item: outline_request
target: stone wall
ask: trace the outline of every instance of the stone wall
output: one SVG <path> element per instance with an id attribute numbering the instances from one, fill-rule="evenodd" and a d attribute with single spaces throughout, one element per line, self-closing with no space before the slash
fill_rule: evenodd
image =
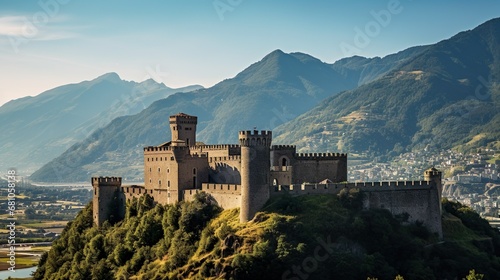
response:
<path id="1" fill-rule="evenodd" d="M 440 238 L 442 238 L 442 233 L 441 210 L 436 187 L 429 186 L 428 188 L 410 189 L 399 188 L 397 189 L 387 189 L 364 191 L 363 207 L 366 209 L 387 209 L 394 215 L 404 214 L 404 213 L 408 214 L 408 222 L 415 222 L 420 221 L 432 232 L 437 233 Z"/>
<path id="2" fill-rule="evenodd" d="M 224 209 L 239 208 L 241 204 L 241 185 L 231 184 L 203 184 L 202 189 L 200 190 L 196 189 L 184 190 L 184 199 L 188 201 L 192 201 L 195 194 L 201 191 L 208 193 L 211 196 L 217 201 L 218 205 Z"/>
<path id="3" fill-rule="evenodd" d="M 439 185 L 432 181 L 398 181 L 396 182 L 374 182 L 352 183 L 316 184 L 308 184 L 282 185 L 270 187 L 270 196 L 279 196 L 287 193 L 294 196 L 303 195 L 328 194 L 335 195 L 344 189 L 359 189 L 363 194 L 363 207 L 366 209 L 387 209 L 394 215 L 406 213 L 409 215 L 409 222 L 421 221 L 432 232 L 436 233 L 442 238 L 441 211 Z"/>
<path id="4" fill-rule="evenodd" d="M 312 154 L 297 154 L 295 158 L 295 162 L 293 166 L 293 173 L 292 178 L 293 184 L 307 182 L 320 182 L 326 179 L 329 179 L 334 182 L 340 182 L 347 181 L 347 159 L 346 155 L 342 154 L 318 153 Z"/>

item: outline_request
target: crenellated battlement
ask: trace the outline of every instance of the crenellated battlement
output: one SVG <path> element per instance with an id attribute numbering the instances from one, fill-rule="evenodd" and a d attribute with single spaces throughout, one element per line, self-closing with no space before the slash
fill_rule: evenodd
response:
<path id="1" fill-rule="evenodd" d="M 272 137 L 272 132 L 263 130 L 261 131 L 253 130 L 255 131 L 240 131 L 239 133 L 239 137 L 240 145 L 243 146 L 249 147 L 250 146 L 265 146 L 269 147 L 271 145 Z"/>
<path id="2" fill-rule="evenodd" d="M 271 150 L 296 150 L 296 146 L 294 145 L 272 145 Z"/>
<path id="3" fill-rule="evenodd" d="M 189 150 L 189 147 L 185 146 L 149 146 L 143 148 L 144 152 L 158 152 L 165 151 L 182 150 Z"/>
<path id="4" fill-rule="evenodd" d="M 297 153 L 296 155 L 295 153 L 295 158 L 299 160 L 310 160 L 323 159 L 321 160 L 328 159 L 334 159 L 347 158 L 347 154 L 341 153 Z"/>
<path id="5" fill-rule="evenodd" d="M 351 187 L 360 188 L 364 190 L 369 190 L 375 188 L 399 188 L 403 189 L 416 188 L 427 188 L 431 186 L 432 185 L 430 181 L 383 181 L 379 182 L 359 182 L 349 183 L 348 185 Z"/>
<path id="6" fill-rule="evenodd" d="M 208 193 L 218 193 L 225 194 L 223 193 L 232 194 L 241 194 L 241 185 L 235 184 L 228 184 L 208 183 L 203 183 L 202 186 L 202 190 Z"/>
<path id="7" fill-rule="evenodd" d="M 239 131 L 239 137 L 249 137 L 266 136 L 272 136 L 272 131 L 260 130 L 262 131 L 254 130 L 252 131 L 248 130 L 246 131 Z"/>
<path id="8" fill-rule="evenodd" d="M 120 177 L 92 177 L 92 185 L 107 186 L 121 186 L 122 180 L 122 178 Z"/>
<path id="9" fill-rule="evenodd" d="M 234 144 L 221 144 L 219 145 L 202 145 L 194 147 L 194 149 L 199 149 L 201 148 L 203 150 L 225 150 L 229 149 L 238 148 L 240 147 L 240 145 Z"/>
<path id="10" fill-rule="evenodd" d="M 234 161 L 238 161 L 241 160 L 241 156 L 239 155 L 234 155 L 236 156 L 231 156 L 213 157 L 209 157 L 209 163 L 216 162 Z"/>
<path id="11" fill-rule="evenodd" d="M 189 115 L 182 113 L 178 113 L 178 114 L 170 116 L 169 118 L 170 124 L 197 124 L 197 118 L 198 117 Z"/>
<path id="12" fill-rule="evenodd" d="M 435 177 L 441 177 L 442 173 L 442 172 L 433 167 L 424 171 L 424 176 L 425 178 L 430 180 L 430 178 Z"/>
<path id="13" fill-rule="evenodd" d="M 401 190 L 424 189 L 429 189 L 433 184 L 429 181 L 393 181 L 391 182 L 367 182 L 341 183 L 319 184 L 309 183 L 285 185 L 272 186 L 271 191 L 276 195 L 282 192 L 288 192 L 294 195 L 319 194 L 337 194 L 343 189 L 356 188 L 366 192 L 388 191 L 389 190 L 394 191 Z"/>

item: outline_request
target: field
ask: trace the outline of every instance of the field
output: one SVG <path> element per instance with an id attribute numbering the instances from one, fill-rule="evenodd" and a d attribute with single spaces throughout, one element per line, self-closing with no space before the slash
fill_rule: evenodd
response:
<path id="1" fill-rule="evenodd" d="M 19 269 L 31 267 L 37 265 L 39 259 L 42 253 L 46 252 L 46 251 L 50 250 L 50 246 L 38 247 L 27 246 L 25 247 L 16 247 L 16 253 L 15 257 L 16 269 Z M 10 265 L 8 264 L 9 256 L 7 256 L 9 250 L 6 246 L 5 248 L 0 248 L 0 271 L 7 270 Z"/>

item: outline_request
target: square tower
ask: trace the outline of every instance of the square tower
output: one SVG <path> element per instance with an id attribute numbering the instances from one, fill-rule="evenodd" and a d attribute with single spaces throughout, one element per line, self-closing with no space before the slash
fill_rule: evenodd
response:
<path id="1" fill-rule="evenodd" d="M 169 120 L 170 122 L 170 127 L 172 135 L 172 146 L 196 146 L 196 133 L 197 117 L 188 115 L 183 113 L 178 113 L 178 114 L 170 116 Z"/>

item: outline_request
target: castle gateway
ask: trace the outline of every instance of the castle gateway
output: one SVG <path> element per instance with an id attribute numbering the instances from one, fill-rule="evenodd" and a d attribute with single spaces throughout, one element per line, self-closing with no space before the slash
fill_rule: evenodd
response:
<path id="1" fill-rule="evenodd" d="M 197 192 L 203 191 L 211 195 L 223 209 L 240 208 L 240 222 L 250 221 L 270 197 L 288 193 L 292 195 L 327 194 L 338 194 L 342 189 L 359 188 L 364 194 L 363 204 L 365 208 L 386 208 L 394 215 L 405 213 L 409 214 L 409 222 L 420 221 L 432 231 L 442 237 L 441 218 L 441 173 L 433 168 L 425 171 L 423 181 L 347 183 L 347 155 L 336 153 L 297 153 L 294 145 L 272 145 L 272 131 L 240 131 L 238 135 L 239 144 L 207 145 L 196 142 L 196 133 L 197 117 L 181 113 L 169 117 L 172 140 L 157 146 L 144 147 L 144 186 L 122 185 L 120 177 L 93 177 L 92 181 L 94 193 L 93 200 L 93 211 L 94 221 L 98 226 L 108 219 L 120 220 L 124 217 L 126 200 L 149 193 L 157 203 L 173 203 L 185 200 L 191 200 Z M 114 207 L 110 207 L 112 203 L 118 203 Z"/>

